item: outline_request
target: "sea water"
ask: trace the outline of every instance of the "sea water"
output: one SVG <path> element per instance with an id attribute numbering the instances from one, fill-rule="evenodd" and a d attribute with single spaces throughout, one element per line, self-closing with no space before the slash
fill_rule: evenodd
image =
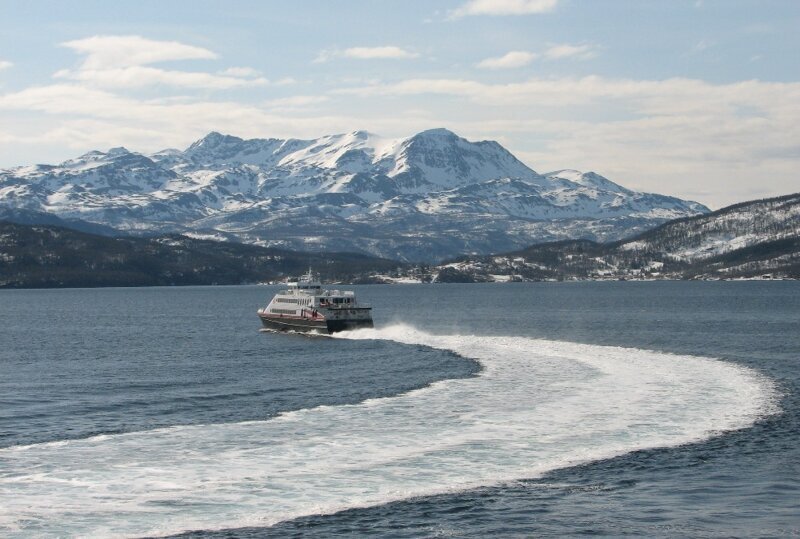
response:
<path id="1" fill-rule="evenodd" d="M 235 287 L 20 291 L 0 292 L 0 533 L 12 536 L 257 536 L 305 533 L 316 536 L 383 535 L 396 537 L 590 534 L 613 535 L 774 535 L 800 533 L 800 403 L 800 286 L 796 283 L 667 283 L 564 283 L 358 287 L 358 297 L 373 304 L 377 328 L 323 337 L 260 332 L 255 310 L 276 291 L 270 287 Z"/>

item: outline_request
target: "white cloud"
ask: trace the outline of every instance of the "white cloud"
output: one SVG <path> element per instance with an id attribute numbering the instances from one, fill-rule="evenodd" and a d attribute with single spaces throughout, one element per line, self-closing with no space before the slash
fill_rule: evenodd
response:
<path id="1" fill-rule="evenodd" d="M 99 35 L 86 38 L 62 43 L 61 45 L 87 56 L 82 65 L 82 69 L 93 70 L 145 65 L 167 61 L 195 59 L 216 59 L 217 55 L 210 50 L 173 41 L 157 41 L 134 35 L 122 36 L 104 36 Z"/>
<path id="2" fill-rule="evenodd" d="M 550 12 L 554 10 L 558 4 L 560 0 L 471 0 L 449 13 L 451 18 L 457 18 L 466 16 L 487 15 L 518 15 L 537 14 Z"/>
<path id="3" fill-rule="evenodd" d="M 554 106 L 568 106 L 589 104 L 602 100 L 619 100 L 638 105 L 641 113 L 663 113 L 676 110 L 701 112 L 708 109 L 728 108 L 744 104 L 771 107 L 770 100 L 761 97 L 772 94 L 781 102 L 786 103 L 786 95 L 792 95 L 800 89 L 800 83 L 770 83 L 753 81 L 724 85 L 715 85 L 701 80 L 676 78 L 660 80 L 613 79 L 593 76 L 579 78 L 532 78 L 522 82 L 501 84 L 489 84 L 467 79 L 408 79 L 393 83 L 379 83 L 337 90 L 338 93 L 366 96 L 403 96 L 433 94 L 459 96 L 488 105 L 498 106 L 526 104 L 532 102 Z"/>
<path id="4" fill-rule="evenodd" d="M 167 133 L 182 132 L 204 126 L 220 129 L 227 125 L 262 124 L 271 118 L 264 110 L 258 107 L 230 102 L 194 101 L 182 102 L 168 101 L 146 101 L 130 97 L 123 97 L 109 91 L 87 87 L 76 84 L 57 84 L 43 87 L 32 87 L 21 91 L 0 96 L 0 110 L 27 110 L 53 115 L 65 115 L 86 120 L 99 121 L 114 125 L 151 130 L 165 129 Z"/>
<path id="5" fill-rule="evenodd" d="M 12 62 L 8 61 L 0 60 L 0 70 L 8 69 L 14 65 Z"/>
<path id="6" fill-rule="evenodd" d="M 348 48 L 342 54 L 347 57 L 361 59 L 387 59 L 385 58 L 399 59 L 414 58 L 420 56 L 416 53 L 413 53 L 396 46 L 383 46 L 379 47 L 360 47 Z"/>
<path id="7" fill-rule="evenodd" d="M 167 61 L 203 59 L 216 59 L 217 55 L 209 50 L 173 41 L 158 41 L 136 36 L 95 36 L 67 42 L 62 45 L 86 56 L 79 68 L 60 70 L 54 74 L 54 78 L 67 79 L 105 88 L 139 88 L 155 85 L 163 85 L 192 88 L 227 89 L 246 86 L 261 86 L 269 84 L 268 80 L 260 76 L 256 70 L 248 67 L 232 67 L 218 74 L 162 69 L 149 65 Z"/>
<path id="8" fill-rule="evenodd" d="M 330 100 L 329 96 L 307 95 L 298 95 L 282 98 L 274 99 L 267 102 L 267 106 L 277 108 L 301 108 L 313 105 L 324 103 Z"/>
<path id="9" fill-rule="evenodd" d="M 508 69 L 522 67 L 529 64 L 538 57 L 538 54 L 525 51 L 511 51 L 500 57 L 487 58 L 478 63 L 477 67 L 484 69 Z"/>
<path id="10" fill-rule="evenodd" d="M 525 51 L 511 51 L 500 57 L 494 57 L 485 59 L 478 63 L 477 67 L 484 69 L 509 69 L 522 67 L 529 64 L 534 60 L 541 57 L 549 60 L 572 59 L 584 60 L 594 57 L 596 54 L 594 46 L 586 44 L 577 45 L 565 44 L 551 44 L 542 54 Z"/>
<path id="11" fill-rule="evenodd" d="M 155 85 L 164 85 L 193 88 L 227 89 L 246 86 L 261 86 L 269 84 L 268 80 L 262 77 L 254 79 L 245 79 L 237 77 L 216 75 L 208 73 L 167 70 L 144 66 L 130 66 L 120 68 L 97 70 L 87 70 L 83 69 L 75 71 L 62 70 L 55 74 L 54 78 L 63 78 L 90 83 L 97 86 L 108 88 L 138 88 Z"/>
<path id="12" fill-rule="evenodd" d="M 261 73 L 253 68 L 247 67 L 231 67 L 219 72 L 220 75 L 244 78 L 254 77 L 258 77 Z"/>
<path id="13" fill-rule="evenodd" d="M 342 50 L 334 49 L 328 49 L 320 51 L 314 62 L 321 63 L 328 61 L 336 57 L 341 57 L 366 60 L 377 59 L 406 59 L 415 58 L 420 55 L 396 46 L 378 46 L 376 47 L 353 47 Z"/>
<path id="14" fill-rule="evenodd" d="M 543 56 L 549 59 L 553 60 L 569 58 L 582 60 L 592 58 L 597 55 L 594 46 L 586 44 L 577 45 L 565 44 L 552 44 L 543 54 Z"/>

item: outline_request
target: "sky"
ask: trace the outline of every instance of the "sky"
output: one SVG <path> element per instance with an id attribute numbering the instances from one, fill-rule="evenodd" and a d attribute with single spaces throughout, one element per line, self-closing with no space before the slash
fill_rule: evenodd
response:
<path id="1" fill-rule="evenodd" d="M 123 146 L 146 154 L 170 147 L 182 149 L 212 130 L 247 138 L 311 138 L 363 129 L 386 137 L 405 137 L 426 129 L 445 127 L 470 140 L 497 140 L 538 173 L 568 168 L 596 172 L 628 188 L 697 200 L 714 209 L 743 200 L 800 192 L 800 2 L 793 0 L 445 0 L 251 1 L 161 0 L 60 2 L 0 0 L 0 168 L 36 163 L 57 163 L 92 150 Z"/>

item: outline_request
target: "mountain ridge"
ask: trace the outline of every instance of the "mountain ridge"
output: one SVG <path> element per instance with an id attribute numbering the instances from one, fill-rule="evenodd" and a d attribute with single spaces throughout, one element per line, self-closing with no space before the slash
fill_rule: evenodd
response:
<path id="1" fill-rule="evenodd" d="M 441 275 L 447 281 L 478 282 L 513 280 L 679 279 L 789 278 L 800 279 L 800 193 L 742 202 L 702 215 L 677 219 L 623 240 L 601 244 L 586 240 L 572 240 L 534 245 L 521 250 L 478 257 L 462 257 L 430 269 L 422 279 L 436 281 Z"/>
<path id="2" fill-rule="evenodd" d="M 388 139 L 362 130 L 305 140 L 268 138 L 248 139 L 212 132 L 182 150 L 164 150 L 146 155 L 118 147 L 102 152 L 95 150 L 56 165 L 32 165 L 0 170 L 0 207 L 24 209 L 105 225 L 129 233 L 175 233 L 306 250 L 352 251 L 405 260 L 433 261 L 465 252 L 488 252 L 498 247 L 510 249 L 538 241 L 582 237 L 605 241 L 650 228 L 672 218 L 708 212 L 706 206 L 672 197 L 629 190 L 593 172 L 567 170 L 538 174 L 495 141 L 471 142 L 446 129 L 437 128 L 399 139 Z"/>
<path id="3" fill-rule="evenodd" d="M 587 240 L 569 240 L 533 245 L 517 251 L 481 256 L 464 256 L 435 266 L 412 264 L 351 253 L 306 253 L 234 243 L 203 240 L 173 234 L 149 238 L 100 236 L 51 225 L 16 224 L 0 221 L 0 287 L 11 288 L 89 286 L 122 286 L 220 284 L 238 284 L 286 279 L 305 271 L 310 264 L 327 279 L 353 283 L 537 281 L 548 280 L 634 280 L 677 279 L 800 278 L 800 193 L 786 196 L 740 203 L 705 215 L 675 220 L 624 240 L 602 244 Z"/>

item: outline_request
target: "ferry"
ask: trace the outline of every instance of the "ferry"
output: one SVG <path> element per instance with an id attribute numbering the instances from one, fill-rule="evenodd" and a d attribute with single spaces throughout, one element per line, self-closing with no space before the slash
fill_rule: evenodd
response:
<path id="1" fill-rule="evenodd" d="M 287 283 L 288 288 L 278 292 L 266 307 L 258 310 L 258 314 L 265 328 L 282 331 L 313 332 L 327 334 L 360 328 L 373 328 L 371 306 L 357 302 L 354 292 L 323 289 L 319 279 L 310 270 L 307 274 L 299 278 L 297 282 Z"/>

